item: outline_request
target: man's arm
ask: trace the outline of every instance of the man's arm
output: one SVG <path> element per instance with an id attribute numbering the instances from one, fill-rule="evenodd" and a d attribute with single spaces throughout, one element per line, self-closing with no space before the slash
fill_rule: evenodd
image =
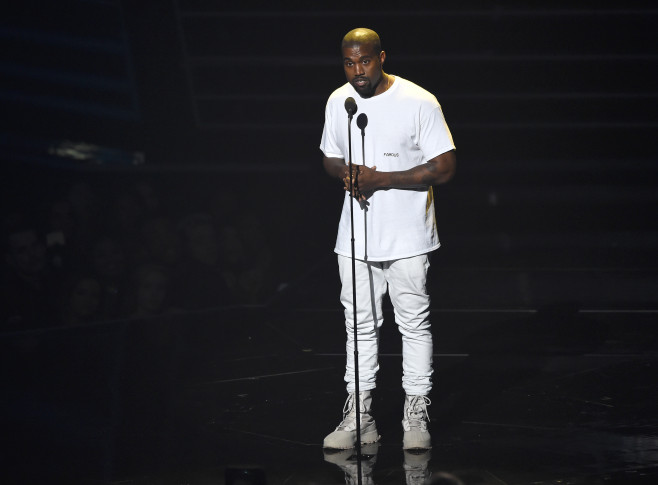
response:
<path id="1" fill-rule="evenodd" d="M 442 184 L 449 181 L 455 175 L 456 165 L 456 158 L 455 151 L 451 150 L 440 155 L 419 166 L 404 171 L 384 172 L 378 172 L 375 167 L 371 168 L 360 165 L 354 167 L 356 174 L 356 185 L 362 199 L 369 197 L 375 190 L 390 188 L 404 188 L 425 187 Z"/>
<path id="2" fill-rule="evenodd" d="M 340 158 L 331 158 L 325 156 L 323 159 L 323 163 L 325 171 L 332 177 L 336 178 L 345 179 L 348 175 L 348 168 L 346 164 L 344 159 Z"/>
<path id="3" fill-rule="evenodd" d="M 323 164 L 326 172 L 332 177 L 336 178 L 340 178 L 343 182 L 344 190 L 349 191 L 350 185 L 349 168 L 345 163 L 344 159 L 340 158 L 331 158 L 325 156 L 323 159 Z"/>

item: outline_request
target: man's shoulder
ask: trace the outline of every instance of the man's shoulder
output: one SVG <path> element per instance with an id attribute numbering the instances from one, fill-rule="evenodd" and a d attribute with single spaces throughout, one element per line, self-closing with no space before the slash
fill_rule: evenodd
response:
<path id="1" fill-rule="evenodd" d="M 349 84 L 350 83 L 346 83 L 334 90 L 330 95 L 328 99 L 328 103 L 334 101 L 341 98 L 344 102 L 345 97 L 354 96 L 354 95 Z"/>
<path id="2" fill-rule="evenodd" d="M 419 100 L 423 100 L 432 102 L 436 102 L 436 98 L 431 92 L 417 84 L 411 81 L 401 77 L 397 76 L 396 78 L 400 83 L 400 92 L 405 96 L 413 97 Z"/>

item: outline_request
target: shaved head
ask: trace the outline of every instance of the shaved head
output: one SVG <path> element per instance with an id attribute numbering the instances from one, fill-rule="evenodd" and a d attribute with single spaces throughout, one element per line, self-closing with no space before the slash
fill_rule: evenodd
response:
<path id="1" fill-rule="evenodd" d="M 370 29 L 364 28 L 359 28 L 349 31 L 344 37 L 341 44 L 341 49 L 363 45 L 371 45 L 374 49 L 375 53 L 378 54 L 382 51 L 380 38 L 376 32 Z"/>

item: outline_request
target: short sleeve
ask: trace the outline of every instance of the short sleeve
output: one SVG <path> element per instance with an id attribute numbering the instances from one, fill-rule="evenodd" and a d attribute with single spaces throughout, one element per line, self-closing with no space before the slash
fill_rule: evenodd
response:
<path id="1" fill-rule="evenodd" d="M 325 111 L 325 120 L 320 147 L 321 150 L 326 157 L 337 158 L 344 158 L 337 140 L 336 128 L 333 123 L 333 117 L 331 111 L 330 101 L 328 101 Z"/>
<path id="2" fill-rule="evenodd" d="M 424 162 L 432 159 L 441 154 L 449 151 L 455 149 L 455 147 L 451 133 L 446 122 L 440 105 L 437 102 L 427 110 L 427 116 L 421 116 L 421 121 L 419 143 L 419 147 L 423 153 L 424 158 Z"/>

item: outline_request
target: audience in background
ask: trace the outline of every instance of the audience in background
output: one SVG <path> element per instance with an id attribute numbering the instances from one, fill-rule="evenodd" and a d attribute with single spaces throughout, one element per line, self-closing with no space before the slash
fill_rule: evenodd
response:
<path id="1" fill-rule="evenodd" d="M 177 302 L 183 308 L 189 310 L 209 308 L 230 304 L 234 301 L 228 285 L 226 272 L 222 263 L 222 250 L 214 221 L 210 215 L 202 213 L 185 216 L 180 223 L 183 245 L 183 253 L 181 269 L 176 287 Z"/>
<path id="2" fill-rule="evenodd" d="M 55 275 L 46 258 L 46 245 L 35 224 L 19 214 L 10 214 L 5 219 L 4 235 L 3 240 L 4 246 L 3 251 L 5 267 L 2 280 L 3 287 L 1 305 L 3 330 L 19 330 L 56 324 L 55 297 Z"/>
<path id="3" fill-rule="evenodd" d="M 84 264 L 90 268 L 98 279 L 101 285 L 102 301 L 102 306 L 100 314 L 106 318 L 113 319 L 120 317 L 125 296 L 126 286 L 126 269 L 127 265 L 125 256 L 123 250 L 115 240 L 108 236 L 102 236 L 94 243 L 86 262 Z"/>
<path id="4" fill-rule="evenodd" d="M 159 216 L 146 220 L 141 227 L 139 244 L 135 250 L 135 254 L 142 262 L 151 262 L 160 264 L 169 268 L 174 268 L 178 262 L 180 242 L 180 237 L 176 230 L 175 225 L 166 217 Z"/>
<path id="5" fill-rule="evenodd" d="M 61 308 L 61 314 L 60 323 L 66 326 L 71 325 L 81 325 L 100 320 L 101 301 L 102 291 L 101 285 L 97 278 L 91 275 L 81 274 L 71 276 L 63 287 L 59 300 Z"/>
<path id="6" fill-rule="evenodd" d="M 154 317 L 171 312 L 169 289 L 169 278 L 166 269 L 162 266 L 154 264 L 144 264 L 137 267 L 132 276 L 130 285 L 126 300 L 126 316 L 135 318 L 150 317 Z"/>
<path id="7" fill-rule="evenodd" d="M 116 240 L 125 248 L 132 248 L 136 246 L 140 230 L 146 211 L 140 195 L 128 190 L 124 190 L 110 197 L 109 206 L 106 213 L 101 216 L 105 219 L 105 226 Z"/>
<path id="8" fill-rule="evenodd" d="M 263 226 L 262 213 L 252 208 L 236 205 L 232 192 L 208 189 L 207 194 L 193 188 L 189 193 L 168 193 L 167 199 L 161 198 L 157 184 L 143 180 L 127 184 L 115 179 L 112 184 L 90 182 L 81 176 L 64 187 L 53 188 L 51 193 L 39 192 L 40 202 L 33 205 L 29 195 L 24 196 L 29 203 L 4 213 L 1 331 L 41 328 L 52 326 L 71 326 L 127 318 L 156 318 L 176 311 L 194 311 L 238 304 L 262 304 L 273 295 L 277 285 L 274 254 Z"/>

